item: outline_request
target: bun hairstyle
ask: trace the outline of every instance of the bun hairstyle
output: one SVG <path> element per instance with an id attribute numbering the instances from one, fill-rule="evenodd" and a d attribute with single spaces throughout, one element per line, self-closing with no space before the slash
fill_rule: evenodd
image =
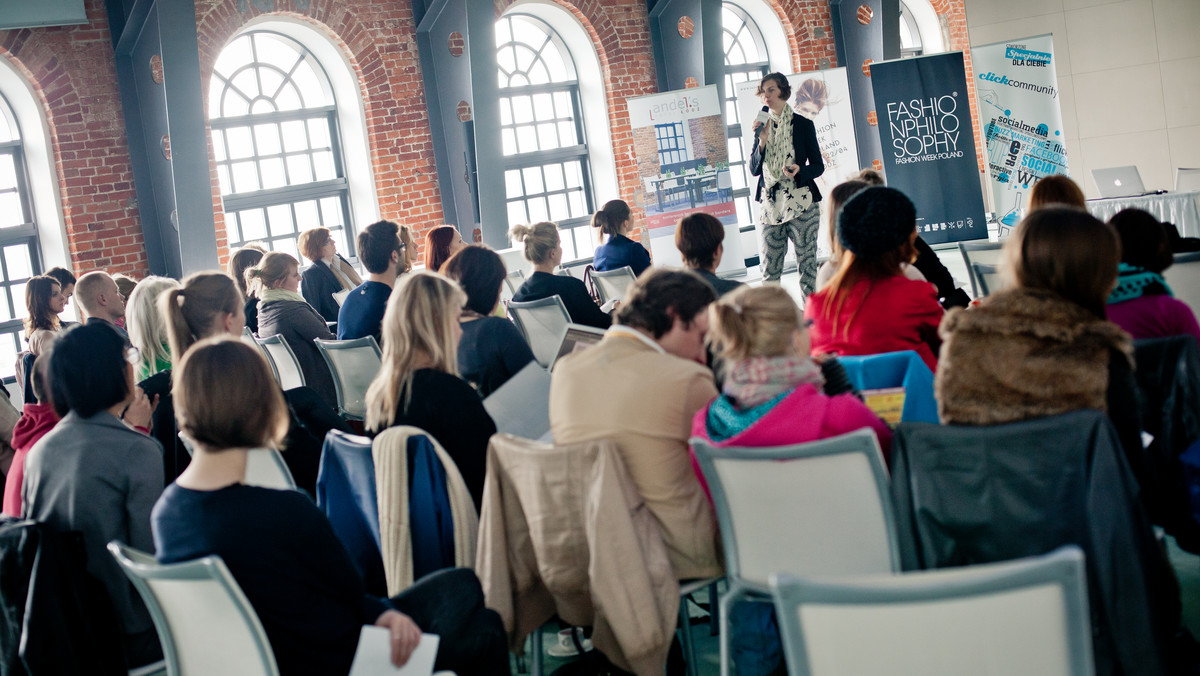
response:
<path id="1" fill-rule="evenodd" d="M 224 273 L 214 272 L 201 272 L 190 275 L 184 279 L 179 287 L 165 292 L 159 298 L 159 311 L 166 325 L 172 360 L 179 360 L 198 341 L 212 334 L 214 321 L 220 313 L 231 314 L 243 312 L 244 300 L 233 279 Z"/>
<path id="2" fill-rule="evenodd" d="M 560 237 L 557 225 L 550 222 L 540 222 L 533 225 L 516 225 L 510 228 L 509 233 L 510 240 L 524 242 L 524 258 L 536 265 L 548 261 L 552 251 L 560 245 Z"/>
<path id="3" fill-rule="evenodd" d="M 798 106 L 802 103 L 809 102 L 815 104 L 819 109 L 823 109 L 827 105 L 828 97 L 828 91 L 825 82 L 814 78 L 806 80 L 798 86 L 796 93 L 795 102 Z"/>
<path id="4" fill-rule="evenodd" d="M 780 286 L 770 285 L 758 287 L 742 286 L 725 295 L 709 306 L 709 344 L 720 359 L 727 363 L 754 357 L 776 357 L 788 355 L 794 350 L 792 337 L 795 330 L 803 327 L 803 314 L 789 293 Z"/>
<path id="5" fill-rule="evenodd" d="M 274 287 L 281 281 L 287 277 L 291 270 L 299 266 L 298 260 L 289 254 L 282 252 L 272 251 L 264 256 L 258 265 L 247 269 L 245 273 L 247 285 L 255 289 L 256 295 L 261 296 L 262 289 L 269 289 Z"/>
<path id="6" fill-rule="evenodd" d="M 612 237 L 622 234 L 624 225 L 631 217 L 631 210 L 628 204 L 622 200 L 616 199 L 608 202 L 592 216 L 592 226 L 599 229 L 604 236 Z"/>
<path id="7" fill-rule="evenodd" d="M 228 274 L 234 279 L 243 295 L 249 295 L 247 288 L 245 273 L 247 269 L 256 265 L 261 261 L 266 252 L 262 245 L 257 243 L 249 243 L 235 251 L 230 258 L 227 268 Z"/>

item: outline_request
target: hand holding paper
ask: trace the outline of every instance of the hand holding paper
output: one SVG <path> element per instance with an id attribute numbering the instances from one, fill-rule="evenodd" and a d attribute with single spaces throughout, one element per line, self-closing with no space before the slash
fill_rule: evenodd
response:
<path id="1" fill-rule="evenodd" d="M 436 635 L 428 634 L 420 634 L 419 642 L 411 652 L 404 666 L 396 667 L 392 660 L 392 635 L 389 629 L 377 626 L 363 626 L 360 635 L 360 639 L 350 671 L 350 676 L 378 676 L 384 674 L 391 674 L 397 676 L 432 676 L 440 638 Z"/>

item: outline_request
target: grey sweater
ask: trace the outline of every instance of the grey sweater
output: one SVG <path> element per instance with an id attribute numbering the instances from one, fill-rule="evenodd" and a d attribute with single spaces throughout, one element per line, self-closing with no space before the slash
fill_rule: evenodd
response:
<path id="1" fill-rule="evenodd" d="M 317 391 L 330 406 L 336 409 L 337 401 L 333 376 L 313 339 L 331 340 L 335 337 L 320 314 L 306 302 L 287 300 L 277 300 L 268 302 L 260 301 L 258 313 L 259 330 L 258 334 L 261 338 L 280 334 L 295 354 L 305 379 L 305 384 Z"/>

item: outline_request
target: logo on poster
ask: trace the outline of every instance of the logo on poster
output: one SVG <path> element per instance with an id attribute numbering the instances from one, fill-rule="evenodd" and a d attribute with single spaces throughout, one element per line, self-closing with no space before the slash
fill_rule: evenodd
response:
<path id="1" fill-rule="evenodd" d="M 963 154 L 958 149 L 961 125 L 957 112 L 957 92 L 947 95 L 922 99 L 888 102 L 887 109 L 895 161 L 900 164 L 958 157 Z"/>
<path id="2" fill-rule="evenodd" d="M 649 110 L 649 117 L 653 122 L 665 116 L 676 118 L 682 115 L 686 117 L 699 114 L 701 106 L 699 96 L 681 95 L 668 102 L 653 105 Z"/>

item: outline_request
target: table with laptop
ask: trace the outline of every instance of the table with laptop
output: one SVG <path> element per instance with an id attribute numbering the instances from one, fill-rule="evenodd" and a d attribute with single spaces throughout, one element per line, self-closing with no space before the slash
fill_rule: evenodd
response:
<path id="1" fill-rule="evenodd" d="M 1123 209 L 1134 208 L 1145 210 L 1162 222 L 1174 224 L 1182 237 L 1200 237 L 1200 168 L 1179 168 L 1176 174 L 1175 189 L 1171 191 L 1146 191 L 1136 165 L 1093 170 L 1092 174 L 1101 195 L 1100 199 L 1088 200 L 1088 210 L 1098 219 L 1106 221 Z"/>

